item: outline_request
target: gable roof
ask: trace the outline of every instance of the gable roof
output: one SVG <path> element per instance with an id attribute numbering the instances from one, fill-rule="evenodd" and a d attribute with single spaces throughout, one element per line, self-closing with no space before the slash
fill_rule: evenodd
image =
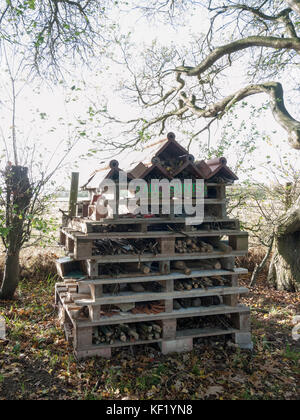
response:
<path id="1" fill-rule="evenodd" d="M 208 177 L 207 179 L 210 179 L 217 175 L 222 176 L 224 176 L 233 181 L 238 179 L 238 177 L 231 170 L 227 165 L 227 161 L 226 158 L 222 157 L 221 158 L 217 158 L 209 160 L 206 162 L 209 167 L 211 171 L 211 173 Z"/>
<path id="2" fill-rule="evenodd" d="M 134 162 L 130 164 L 131 168 L 127 170 L 128 179 L 144 179 L 154 174 L 170 180 L 178 176 L 184 171 L 190 172 L 192 176 L 199 179 L 210 180 L 218 176 L 233 181 L 238 180 L 238 178 L 227 165 L 227 161 L 224 157 L 212 159 L 207 161 L 202 160 L 195 162 L 194 156 L 190 154 L 186 149 L 177 142 L 174 133 L 169 133 L 166 138 L 144 147 L 138 152 Z M 92 173 L 89 179 L 81 188 L 85 190 L 96 190 L 104 179 L 112 179 L 116 178 L 121 170 L 118 161 L 112 159 L 108 166 L 100 168 Z M 169 167 L 169 160 L 176 162 Z"/>

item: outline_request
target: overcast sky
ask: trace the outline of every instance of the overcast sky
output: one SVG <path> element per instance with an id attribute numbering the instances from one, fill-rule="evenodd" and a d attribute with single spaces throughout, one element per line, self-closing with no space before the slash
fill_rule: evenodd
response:
<path id="1" fill-rule="evenodd" d="M 17 106 L 17 122 L 19 129 L 18 135 L 22 142 L 35 143 L 36 147 L 36 159 L 48 161 L 51 154 L 55 151 L 50 165 L 54 165 L 64 150 L 58 146 L 68 135 L 72 136 L 73 124 L 77 117 L 86 115 L 90 97 L 96 98 L 96 92 L 110 96 L 109 109 L 126 121 L 132 115 L 133 109 L 121 100 L 119 94 L 114 90 L 120 73 L 120 66 L 110 64 L 109 72 L 103 72 L 96 76 L 97 65 L 92 71 L 86 70 L 82 73 L 89 86 L 85 92 L 78 91 L 79 100 L 66 103 L 68 95 L 73 98 L 77 93 L 71 90 L 73 83 L 80 85 L 81 71 L 82 67 L 79 62 L 74 79 L 67 77 L 67 87 L 60 85 L 50 87 L 45 85 L 41 89 L 37 81 L 30 85 L 26 85 L 19 96 Z M 156 37 L 162 45 L 169 45 L 174 42 L 178 45 L 185 45 L 194 33 L 206 32 L 208 25 L 208 17 L 199 12 L 188 19 L 188 25 L 171 27 L 161 23 L 148 21 L 136 13 L 119 13 L 118 18 L 121 29 L 124 33 L 131 31 L 133 39 L 137 45 L 136 49 L 142 49 L 145 44 L 150 44 Z M 265 180 L 265 172 L 261 167 L 266 155 L 270 155 L 273 161 L 278 161 L 278 153 L 273 146 L 278 145 L 283 146 L 282 150 L 290 151 L 289 146 L 281 142 L 287 135 L 274 120 L 269 110 L 257 121 L 258 129 L 272 135 L 272 146 L 262 141 L 255 156 L 255 163 L 257 167 L 256 176 L 258 180 Z M 65 170 L 65 175 L 72 170 L 79 170 L 82 184 L 90 173 L 97 168 L 105 156 L 100 152 L 94 157 L 78 162 L 79 168 L 75 163 L 80 155 L 84 154 L 88 147 L 84 139 L 71 156 L 71 164 Z M 11 124 L 5 95 L 2 95 L 2 102 L 0 119 L 3 136 L 7 138 Z M 236 66 L 230 69 L 230 93 L 241 87 L 243 83 L 241 67 Z M 3 70 L 4 62 L 2 61 L 1 77 L 2 83 L 1 91 L 6 90 L 7 99 L 10 94 L 7 75 Z M 134 158 L 134 153 L 126 153 L 116 158 L 125 166 Z M 266 98 L 262 96 L 258 96 L 248 101 L 254 104 L 260 105 Z M 199 159 L 199 145 L 195 142 L 191 150 Z M 212 130 L 212 142 L 217 141 L 220 131 Z M 229 164 L 234 165 L 235 156 L 229 156 Z M 206 133 L 202 135 L 203 142 L 207 141 Z M 290 156 L 298 157 L 297 153 L 293 151 Z M 58 182 L 63 179 L 61 173 L 57 178 Z M 246 111 L 240 116 L 247 119 Z M 167 127 L 169 131 L 173 131 L 171 127 Z M 184 139 L 178 139 L 184 143 Z M 47 147 L 49 154 L 45 151 Z M 273 133 L 275 129 L 277 133 Z"/>

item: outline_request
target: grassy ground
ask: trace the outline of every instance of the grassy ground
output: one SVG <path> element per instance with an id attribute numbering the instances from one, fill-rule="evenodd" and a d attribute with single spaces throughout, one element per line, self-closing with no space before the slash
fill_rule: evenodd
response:
<path id="1" fill-rule="evenodd" d="M 251 305 L 254 347 L 253 353 L 237 349 L 230 341 L 225 343 L 224 339 L 202 341 L 196 344 L 192 353 L 162 356 L 155 346 L 126 348 L 120 351 L 115 351 L 111 360 L 96 358 L 78 363 L 72 354 L 72 350 L 65 341 L 62 330 L 57 322 L 53 299 L 55 278 L 50 276 L 42 281 L 32 280 L 23 281 L 19 287 L 17 300 L 10 302 L 0 302 L 0 313 L 7 321 L 7 341 L 0 340 L 0 399 L 144 399 L 271 399 L 299 399 L 299 348 L 292 339 L 293 318 L 296 314 L 300 314 L 299 301 L 300 294 L 291 294 L 275 291 L 264 286 L 262 277 L 257 287 L 242 302 Z M 244 284 L 248 284 L 248 279 L 244 278 Z"/>

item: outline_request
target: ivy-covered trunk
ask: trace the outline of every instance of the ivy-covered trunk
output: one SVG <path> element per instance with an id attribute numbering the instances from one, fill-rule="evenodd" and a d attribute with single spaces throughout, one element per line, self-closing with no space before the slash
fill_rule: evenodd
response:
<path id="1" fill-rule="evenodd" d="M 24 221 L 27 215 L 32 195 L 28 175 L 28 169 L 20 166 L 9 166 L 4 173 L 5 180 L 6 194 L 5 225 L 7 232 L 4 238 L 4 242 L 6 247 L 6 254 L 4 272 L 0 293 L 0 299 L 5 300 L 12 299 L 19 282 L 19 261 L 20 251 L 23 244 L 24 233 Z"/>
<path id="2" fill-rule="evenodd" d="M 268 280 L 278 289 L 290 291 L 300 291 L 300 196 L 297 201 L 291 209 L 287 213 L 283 221 L 277 229 L 274 253 L 271 263 L 269 273 Z"/>

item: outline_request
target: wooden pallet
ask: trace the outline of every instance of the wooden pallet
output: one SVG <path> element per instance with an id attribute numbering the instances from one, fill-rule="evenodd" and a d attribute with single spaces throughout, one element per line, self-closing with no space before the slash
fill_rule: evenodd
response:
<path id="1" fill-rule="evenodd" d="M 142 345 L 155 343 L 159 344 L 162 352 L 167 353 L 175 351 L 184 351 L 193 350 L 193 339 L 206 337 L 232 335 L 237 343 L 240 347 L 251 348 L 251 337 L 249 332 L 250 324 L 250 312 L 248 308 L 243 306 L 238 306 L 234 307 L 230 306 L 222 305 L 206 308 L 189 309 L 173 311 L 172 313 L 167 313 L 152 315 L 135 315 L 127 316 L 125 320 L 123 316 L 104 319 L 100 321 L 89 321 L 74 319 L 73 314 L 75 306 L 69 305 L 63 305 L 66 312 L 64 319 L 69 321 L 67 323 L 68 339 L 73 341 L 75 352 L 78 358 L 82 358 L 94 356 L 111 357 L 112 348 L 117 348 L 135 345 Z M 98 345 L 94 345 L 92 341 L 93 328 L 103 325 L 110 326 L 117 325 L 121 323 L 131 324 L 132 323 L 136 324 L 140 322 L 149 322 L 151 321 L 160 322 L 163 330 L 161 338 L 153 340 L 144 340 L 132 341 L 124 343 L 118 341 L 110 345 L 104 344 Z M 181 330 L 177 330 L 177 322 L 179 319 L 195 317 L 223 315 L 226 314 L 229 316 L 235 328 L 210 328 Z M 59 291 L 59 295 L 58 299 L 61 300 Z M 69 326 L 72 322 L 72 328 Z"/>
<path id="2" fill-rule="evenodd" d="M 186 217 L 175 217 L 171 215 L 167 217 L 159 216 L 149 218 L 141 217 L 127 217 L 116 219 L 103 219 L 99 221 L 93 221 L 89 219 L 77 217 L 70 220 L 68 224 L 68 227 L 84 234 L 91 233 L 98 233 L 96 228 L 112 225 L 122 227 L 126 226 L 128 232 L 132 231 L 145 233 L 145 232 L 153 230 L 154 225 L 178 225 L 181 230 L 192 230 L 186 224 Z M 210 225 L 213 229 L 214 225 L 217 229 L 219 225 L 224 225 L 229 226 L 230 229 L 239 229 L 239 221 L 236 219 L 231 219 L 227 217 L 205 217 L 205 218 L 199 227 L 204 224 Z M 121 229 L 119 233 L 125 233 Z"/>
<path id="3" fill-rule="evenodd" d="M 158 344 L 164 354 L 175 351 L 179 352 L 192 350 L 194 340 L 205 337 L 230 335 L 241 348 L 251 348 L 252 344 L 250 330 L 250 309 L 237 303 L 240 295 L 248 292 L 247 288 L 239 286 L 238 275 L 246 274 L 248 270 L 235 268 L 235 258 L 246 254 L 248 247 L 248 233 L 240 231 L 240 221 L 226 217 L 226 184 L 206 184 L 205 212 L 212 206 L 217 207 L 218 216 L 205 218 L 203 223 L 197 226 L 187 226 L 185 217 L 170 216 L 142 217 L 120 217 L 96 221 L 81 217 L 72 218 L 67 225 L 61 229 L 61 241 L 70 257 L 58 260 L 57 264 L 58 272 L 64 281 L 56 286 L 56 302 L 59 309 L 61 322 L 64 326 L 67 339 L 73 343 L 75 353 L 78 358 L 96 356 L 111 357 L 112 349 L 132 345 Z M 162 328 L 161 338 L 125 342 L 117 341 L 112 344 L 93 344 L 93 332 L 95 328 L 126 324 L 131 325 L 146 322 L 157 322 Z M 93 255 L 94 240 L 115 239 L 131 240 L 138 239 L 156 239 L 160 248 L 157 254 L 145 253 L 141 255 Z M 176 253 L 175 240 L 187 237 L 192 238 L 223 239 L 230 247 L 215 248 L 213 252 Z M 103 273 L 103 266 L 116 264 L 126 266 L 131 262 L 138 267 L 141 263 L 157 262 L 158 271 L 143 275 L 137 271 L 129 273 L 110 276 Z M 184 281 L 189 279 L 221 276 L 226 279 L 226 285 L 178 291 L 173 287 L 176 280 Z M 187 328 L 181 331 L 179 320 L 225 316 L 230 320 L 232 327 L 198 328 Z M 131 285 L 150 282 L 158 282 L 161 288 L 160 292 L 123 290 L 115 294 L 106 292 L 105 285 Z M 212 296 L 219 296 L 221 304 L 215 305 L 174 309 L 174 301 L 178 299 L 204 299 Z M 129 308 L 151 302 L 161 304 L 161 312 L 131 313 Z M 214 260 L 221 262 L 221 269 L 200 269 L 201 261 Z M 183 261 L 192 267 L 188 275 L 173 269 L 175 261 Z M 119 312 L 111 313 L 106 312 L 106 307 L 120 307 Z"/>
<path id="4" fill-rule="evenodd" d="M 221 238 L 228 237 L 226 243 L 231 246 L 234 251 L 243 251 L 247 252 L 248 248 L 248 233 L 237 230 L 204 230 L 202 231 L 188 232 L 176 233 L 178 232 L 167 231 L 147 232 L 143 233 L 143 239 L 155 239 L 159 242 L 163 253 L 175 253 L 175 240 L 182 238 Z M 113 232 L 109 233 L 94 233 L 84 234 L 69 228 L 61 228 L 61 241 L 63 245 L 65 245 L 66 252 L 76 260 L 93 258 L 93 253 L 94 241 L 101 239 L 132 239 L 132 240 L 141 238 L 141 232 L 129 232 L 117 233 Z"/>

